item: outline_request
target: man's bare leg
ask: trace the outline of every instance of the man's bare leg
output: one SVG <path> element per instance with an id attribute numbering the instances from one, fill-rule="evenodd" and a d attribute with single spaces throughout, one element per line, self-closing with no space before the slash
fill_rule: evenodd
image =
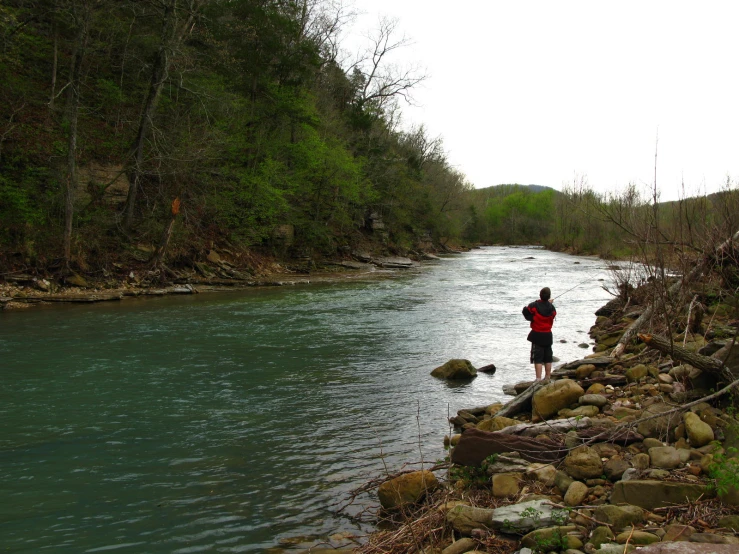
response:
<path id="1" fill-rule="evenodd" d="M 545 379 L 550 379 L 551 375 L 551 373 L 552 363 L 546 363 L 545 366 Z M 540 370 L 538 374 L 539 376 L 540 374 Z"/>
<path id="2" fill-rule="evenodd" d="M 542 364 L 538 363 L 534 363 L 535 368 L 535 372 L 536 378 L 537 381 L 541 380 L 542 374 Z M 551 367 L 551 364 L 548 365 Z"/>

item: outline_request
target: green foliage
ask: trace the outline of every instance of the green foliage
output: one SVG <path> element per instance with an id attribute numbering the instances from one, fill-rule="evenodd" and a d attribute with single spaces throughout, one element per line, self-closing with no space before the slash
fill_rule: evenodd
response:
<path id="1" fill-rule="evenodd" d="M 711 489 L 716 491 L 719 495 L 723 495 L 733 490 L 739 490 L 739 458 L 736 457 L 737 453 L 737 449 L 731 446 L 726 453 L 714 453 L 712 462 L 708 468 L 708 475 L 714 480 L 710 485 Z"/>

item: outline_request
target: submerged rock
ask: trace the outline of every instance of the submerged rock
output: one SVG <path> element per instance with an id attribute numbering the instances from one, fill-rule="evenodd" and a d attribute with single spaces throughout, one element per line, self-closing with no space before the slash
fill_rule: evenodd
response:
<path id="1" fill-rule="evenodd" d="M 431 372 L 431 375 L 438 378 L 450 380 L 460 380 L 471 379 L 477 376 L 477 371 L 468 359 L 451 359 L 443 365 L 436 368 Z"/>

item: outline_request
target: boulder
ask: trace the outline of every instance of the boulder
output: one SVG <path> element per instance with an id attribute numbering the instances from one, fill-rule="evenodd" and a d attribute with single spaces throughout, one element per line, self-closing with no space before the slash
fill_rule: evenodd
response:
<path id="1" fill-rule="evenodd" d="M 576 379 L 584 379 L 588 377 L 596 370 L 596 366 L 593 364 L 584 364 L 580 366 L 575 370 Z M 588 346 L 586 343 L 585 347 L 587 348 Z"/>
<path id="2" fill-rule="evenodd" d="M 492 492 L 494 497 L 499 498 L 505 498 L 518 496 L 520 489 L 520 484 L 523 477 L 521 473 L 497 473 L 492 476 Z"/>
<path id="3" fill-rule="evenodd" d="M 603 544 L 609 542 L 615 538 L 614 534 L 609 527 L 605 526 L 599 526 L 594 529 L 592 533 L 589 541 L 595 548 L 599 548 Z"/>
<path id="4" fill-rule="evenodd" d="M 525 535 L 521 540 L 521 545 L 525 547 L 535 548 L 543 552 L 554 551 L 561 551 L 570 548 L 576 548 L 583 545 L 579 539 L 568 534 L 569 533 L 577 530 L 577 527 L 573 525 L 567 526 L 559 526 L 543 528 L 539 528 Z"/>
<path id="5" fill-rule="evenodd" d="M 739 515 L 729 515 L 721 518 L 718 522 L 719 527 L 730 529 L 735 532 L 739 532 Z"/>
<path id="6" fill-rule="evenodd" d="M 568 488 L 564 497 L 564 503 L 568 506 L 579 506 L 588 495 L 588 486 L 579 481 L 573 481 Z"/>
<path id="7" fill-rule="evenodd" d="M 493 417 L 493 418 L 481 421 L 477 425 L 478 430 L 493 432 L 498 431 L 510 426 L 522 424 L 522 422 L 517 420 L 505 417 Z"/>
<path id="8" fill-rule="evenodd" d="M 378 490 L 378 496 L 382 507 L 386 510 L 396 510 L 411 504 L 415 504 L 423 498 L 428 491 L 432 490 L 438 486 L 438 481 L 432 472 L 425 470 L 402 475 L 387 481 L 381 484 Z"/>
<path id="9" fill-rule="evenodd" d="M 695 530 L 692 526 L 677 524 L 673 524 L 665 527 L 665 534 L 663 538 L 664 542 L 688 541 Z"/>
<path id="10" fill-rule="evenodd" d="M 637 429 L 638 433 L 645 437 L 651 437 L 660 439 L 665 438 L 671 439 L 674 434 L 674 430 L 680 422 L 681 418 L 678 412 L 667 416 L 658 417 L 639 423 Z M 670 406 L 664 403 L 651 404 L 642 411 L 641 417 L 645 418 L 672 410 L 675 406 Z"/>
<path id="11" fill-rule="evenodd" d="M 601 459 L 596 450 L 587 446 L 581 446 L 570 451 L 564 461 L 564 470 L 571 476 L 576 479 L 587 479 L 599 477 L 603 474 L 603 468 Z"/>
<path id="12" fill-rule="evenodd" d="M 532 500 L 498 508 L 493 511 L 491 525 L 495 529 L 512 532 L 525 533 L 537 528 L 549 526 L 567 521 L 569 516 L 567 511 L 552 508 L 549 500 Z"/>
<path id="13" fill-rule="evenodd" d="M 558 411 L 558 416 L 567 418 L 576 417 L 594 417 L 598 415 L 600 411 L 598 407 L 593 405 L 584 405 L 574 409 L 563 409 Z"/>
<path id="14" fill-rule="evenodd" d="M 438 378 L 449 380 L 462 380 L 471 379 L 477 376 L 477 372 L 473 365 L 468 360 L 462 359 L 452 359 L 432 371 L 431 375 Z"/>
<path id="15" fill-rule="evenodd" d="M 601 408 L 607 404 L 608 404 L 608 399 L 604 396 L 600 394 L 587 394 L 587 393 L 579 398 L 579 403 L 582 405 L 598 406 L 596 407 Z"/>
<path id="16" fill-rule="evenodd" d="M 462 504 L 455 506 L 447 512 L 446 520 L 456 531 L 465 536 L 469 536 L 473 529 L 490 528 L 494 511 L 493 509 L 480 508 Z"/>
<path id="17" fill-rule="evenodd" d="M 474 550 L 477 545 L 477 541 L 467 537 L 463 537 L 444 549 L 441 554 L 464 554 L 473 550 Z"/>
<path id="18" fill-rule="evenodd" d="M 644 364 L 640 364 L 626 370 L 625 375 L 628 382 L 635 382 L 647 376 L 648 374 L 648 368 Z"/>
<path id="19" fill-rule="evenodd" d="M 631 467 L 629 463 L 619 456 L 614 456 L 608 458 L 603 464 L 603 472 L 609 480 L 614 482 L 620 479 L 625 471 Z"/>
<path id="20" fill-rule="evenodd" d="M 633 480 L 627 481 L 623 480 L 615 483 L 611 497 L 611 504 L 627 503 L 649 510 L 654 510 L 655 508 L 668 506 L 672 504 L 682 504 L 695 501 L 702 496 L 707 498 L 708 492 L 704 485 L 694 483 L 670 482 L 647 480 Z"/>
<path id="21" fill-rule="evenodd" d="M 601 383 L 592 383 L 594 384 L 590 385 L 586 391 L 586 394 L 590 395 L 593 394 L 600 394 L 605 391 L 605 387 L 606 386 Z"/>
<path id="22" fill-rule="evenodd" d="M 621 506 L 611 505 L 603 505 L 595 508 L 593 516 L 597 521 L 611 525 L 614 529 L 620 529 L 635 524 L 643 522 L 645 518 L 644 510 L 636 506 L 630 505 Z"/>
<path id="23" fill-rule="evenodd" d="M 654 468 L 675 469 L 681 465 L 681 458 L 678 452 L 674 447 L 668 446 L 661 446 L 649 448 L 650 466 Z"/>
<path id="24" fill-rule="evenodd" d="M 552 382 L 536 391 L 533 396 L 532 403 L 532 421 L 537 422 L 555 415 L 560 410 L 567 407 L 576 402 L 584 394 L 584 390 L 575 381 L 568 379 L 563 379 Z"/>
<path id="25" fill-rule="evenodd" d="M 557 470 L 554 477 L 554 482 L 555 486 L 559 489 L 562 494 L 565 494 L 574 480 L 568 475 L 563 471 Z"/>
<path id="26" fill-rule="evenodd" d="M 551 464 L 532 463 L 527 469 L 526 472 L 527 477 L 533 476 L 535 480 L 547 486 L 551 486 L 554 485 L 557 469 Z"/>
<path id="27" fill-rule="evenodd" d="M 713 429 L 696 414 L 691 412 L 688 412 L 683 415 L 684 426 L 692 447 L 697 448 L 704 446 L 715 439 Z"/>
<path id="28" fill-rule="evenodd" d="M 641 545 L 649 545 L 660 541 L 660 538 L 654 534 L 642 531 L 632 531 L 623 532 L 616 536 L 616 542 L 620 544 L 625 544 L 628 540 L 630 544 Z"/>

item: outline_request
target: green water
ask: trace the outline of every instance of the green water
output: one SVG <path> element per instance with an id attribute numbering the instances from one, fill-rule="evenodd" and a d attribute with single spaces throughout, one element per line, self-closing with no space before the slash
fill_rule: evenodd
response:
<path id="1" fill-rule="evenodd" d="M 431 264 L 391 279 L 224 293 L 0 313 L 0 493 L 0 552 L 255 552 L 293 541 L 304 547 L 341 531 L 361 536 L 373 528 L 369 510 L 377 504 L 373 495 L 362 495 L 346 511 L 336 512 L 351 490 L 382 474 L 385 462 L 392 471 L 407 462 L 432 462 L 445 456 L 441 445 L 450 412 L 503 399 L 501 385 L 532 377 L 528 360 L 527 325 L 519 311 L 547 284 L 555 295 L 587 279 L 558 302 L 559 317 L 555 325 L 555 354 L 563 360 L 579 358 L 590 351 L 578 349 L 594 319 L 593 312 L 608 298 L 597 279 L 608 277 L 601 262 L 531 249 L 486 248 Z M 470 359 L 477 366 L 495 362 L 499 370 L 461 386 L 450 386 L 429 376 L 431 369 L 456 356 Z"/>

